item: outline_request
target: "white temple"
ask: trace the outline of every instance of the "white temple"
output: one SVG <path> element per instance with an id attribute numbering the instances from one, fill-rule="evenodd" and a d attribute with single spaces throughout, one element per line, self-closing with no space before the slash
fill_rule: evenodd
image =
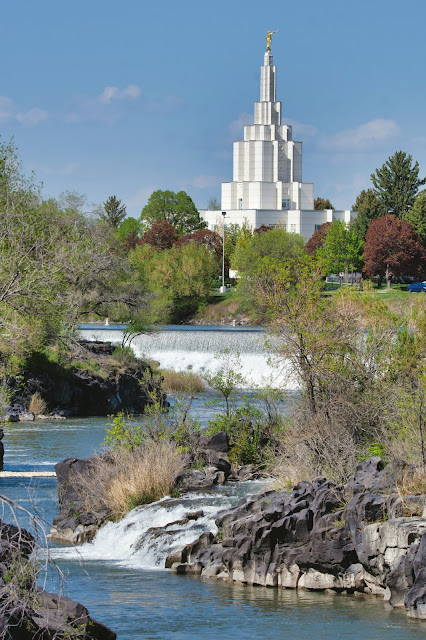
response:
<path id="1" fill-rule="evenodd" d="M 213 210 L 200 210 L 200 215 L 208 224 L 208 229 L 215 230 L 218 224 L 222 224 L 222 212 L 226 212 L 226 224 L 237 224 L 241 226 L 245 221 L 253 230 L 263 225 L 283 227 L 286 231 L 300 233 L 307 241 L 321 224 L 339 219 L 349 223 L 357 213 L 349 210 L 314 210 L 314 190 L 313 183 L 302 182 L 302 142 L 292 141 L 292 126 L 281 124 L 281 102 L 276 100 L 276 68 L 273 64 L 273 57 L 269 51 L 264 54 L 264 63 L 261 68 L 260 101 L 255 103 L 254 124 L 244 127 L 244 140 L 234 142 L 233 163 L 233 182 L 222 183 L 221 196 L 221 211 Z"/>

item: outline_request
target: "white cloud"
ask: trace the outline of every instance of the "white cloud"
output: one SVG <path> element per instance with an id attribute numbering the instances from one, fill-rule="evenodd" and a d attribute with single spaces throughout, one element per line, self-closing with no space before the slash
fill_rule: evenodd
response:
<path id="1" fill-rule="evenodd" d="M 37 107 L 34 107 L 25 112 L 19 112 L 12 99 L 6 96 L 0 96 L 0 121 L 16 120 L 21 124 L 27 126 L 33 126 L 38 124 L 47 118 L 49 114 L 46 110 L 41 109 Z"/>
<path id="2" fill-rule="evenodd" d="M 130 98 L 133 99 L 138 97 L 141 93 L 141 89 L 136 85 L 128 85 L 127 87 L 121 90 L 119 88 L 112 86 L 107 86 L 103 91 L 98 97 L 99 102 L 106 104 L 110 104 L 114 100 L 122 100 L 126 98 Z"/>
<path id="3" fill-rule="evenodd" d="M 13 101 L 9 98 L 5 96 L 0 96 L 0 121 L 5 121 L 12 117 L 14 109 Z"/>
<path id="4" fill-rule="evenodd" d="M 33 126 L 38 124 L 48 118 L 48 112 L 45 110 L 36 107 L 31 109 L 26 112 L 21 113 L 17 113 L 15 117 L 17 121 L 26 126 Z"/>
<path id="5" fill-rule="evenodd" d="M 328 138 L 324 137 L 320 140 L 320 145 L 323 149 L 330 150 L 359 150 L 368 148 L 378 143 L 383 142 L 398 134 L 400 129 L 395 121 L 387 119 L 374 119 L 353 129 L 348 128 Z"/>
<path id="6" fill-rule="evenodd" d="M 254 119 L 253 115 L 246 112 L 242 112 L 237 118 L 229 124 L 229 132 L 233 140 L 241 139 L 244 126 L 254 123 Z"/>

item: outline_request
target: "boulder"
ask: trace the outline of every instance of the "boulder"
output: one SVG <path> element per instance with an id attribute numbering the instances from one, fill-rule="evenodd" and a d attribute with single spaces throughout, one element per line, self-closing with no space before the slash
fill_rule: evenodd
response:
<path id="1" fill-rule="evenodd" d="M 88 610 L 81 604 L 62 595 L 58 595 L 46 592 L 37 585 L 35 575 L 31 576 L 30 566 L 28 562 L 29 557 L 33 554 L 36 547 L 34 539 L 30 533 L 13 525 L 4 524 L 0 520 L 0 583 L 4 585 L 3 577 L 7 571 L 10 582 L 11 567 L 16 567 L 17 562 L 25 563 L 27 579 L 15 587 L 15 599 L 9 609 L 2 609 L 3 616 L 0 622 L 0 630 L 7 629 L 7 637 L 11 640 L 32 640 L 37 637 L 46 640 L 53 640 L 60 637 L 75 640 L 84 636 L 93 640 L 115 640 L 116 636 L 115 632 L 90 617 Z"/>

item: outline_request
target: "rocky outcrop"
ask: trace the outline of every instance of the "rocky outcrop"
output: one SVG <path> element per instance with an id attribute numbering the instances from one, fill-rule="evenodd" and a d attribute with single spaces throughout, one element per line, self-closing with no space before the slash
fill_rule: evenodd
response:
<path id="1" fill-rule="evenodd" d="M 89 640 L 115 640 L 116 634 L 107 627 L 91 618 L 88 611 L 83 605 L 64 596 L 48 593 L 36 585 L 37 565 L 31 562 L 30 557 L 35 548 L 34 538 L 26 531 L 0 521 L 0 633 L 11 640 L 31 640 L 35 638 L 50 640 L 57 638 L 66 638 L 76 640 L 83 637 Z"/>
<path id="2" fill-rule="evenodd" d="M 425 554 L 426 550 L 426 522 L 424 510 L 425 496 L 400 496 L 394 485 L 394 471 L 389 467 L 384 468 L 380 458 L 373 458 L 358 466 L 355 474 L 346 485 L 338 486 L 324 479 L 299 483 L 291 493 L 271 491 L 242 500 L 236 508 L 220 514 L 216 521 L 218 534 L 205 533 L 194 543 L 183 548 L 173 558 L 172 571 L 176 573 L 197 573 L 203 576 L 267 586 L 352 593 L 359 592 L 381 596 L 395 607 L 405 607 L 411 617 L 426 618 Z"/>
<path id="3" fill-rule="evenodd" d="M 111 519 L 111 511 L 105 506 L 87 511 L 79 485 L 79 478 L 90 473 L 93 469 L 97 455 L 83 461 L 75 458 L 69 458 L 56 464 L 55 469 L 57 477 L 57 487 L 60 506 L 60 514 L 53 519 L 53 524 L 48 538 L 62 544 L 80 544 L 91 541 L 99 529 Z"/>
<path id="4" fill-rule="evenodd" d="M 87 511 L 79 485 L 81 476 L 90 476 L 98 456 L 94 456 L 86 460 L 81 460 L 74 458 L 69 458 L 60 462 L 55 465 L 60 512 L 54 519 L 49 538 L 58 543 L 75 545 L 91 541 L 99 529 L 111 519 L 111 511 L 105 506 Z M 221 432 L 211 436 L 202 436 L 200 440 L 198 455 L 207 464 L 202 470 L 186 469 L 176 477 L 175 488 L 181 492 L 194 491 L 209 489 L 216 485 L 225 483 L 228 477 L 238 481 L 238 476 L 231 475 L 231 466 L 228 456 L 229 443 L 226 432 Z"/>
<path id="5" fill-rule="evenodd" d="M 53 417 L 76 416 L 101 416 L 119 412 L 138 414 L 143 413 L 146 405 L 152 402 L 147 392 L 155 391 L 158 400 L 167 406 L 165 395 L 158 388 L 154 379 L 141 386 L 140 382 L 151 370 L 148 364 L 141 361 L 130 362 L 125 365 L 115 360 L 112 354 L 115 347 L 109 343 L 83 343 L 75 360 L 81 360 L 80 365 L 63 366 L 43 360 L 23 373 L 22 380 L 10 380 L 13 404 L 7 411 L 8 421 L 34 420 L 35 416 L 26 410 L 34 393 L 38 393 L 47 405 L 49 413 Z"/>

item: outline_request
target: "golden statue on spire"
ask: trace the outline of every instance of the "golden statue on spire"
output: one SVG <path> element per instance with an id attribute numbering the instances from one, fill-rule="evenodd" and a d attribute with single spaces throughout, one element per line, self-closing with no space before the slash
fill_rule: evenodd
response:
<path id="1" fill-rule="evenodd" d="M 270 52 L 271 48 L 270 50 L 271 45 L 272 37 L 273 34 L 278 32 L 277 30 L 275 31 L 268 31 L 266 36 L 267 48 L 267 52 Z"/>

